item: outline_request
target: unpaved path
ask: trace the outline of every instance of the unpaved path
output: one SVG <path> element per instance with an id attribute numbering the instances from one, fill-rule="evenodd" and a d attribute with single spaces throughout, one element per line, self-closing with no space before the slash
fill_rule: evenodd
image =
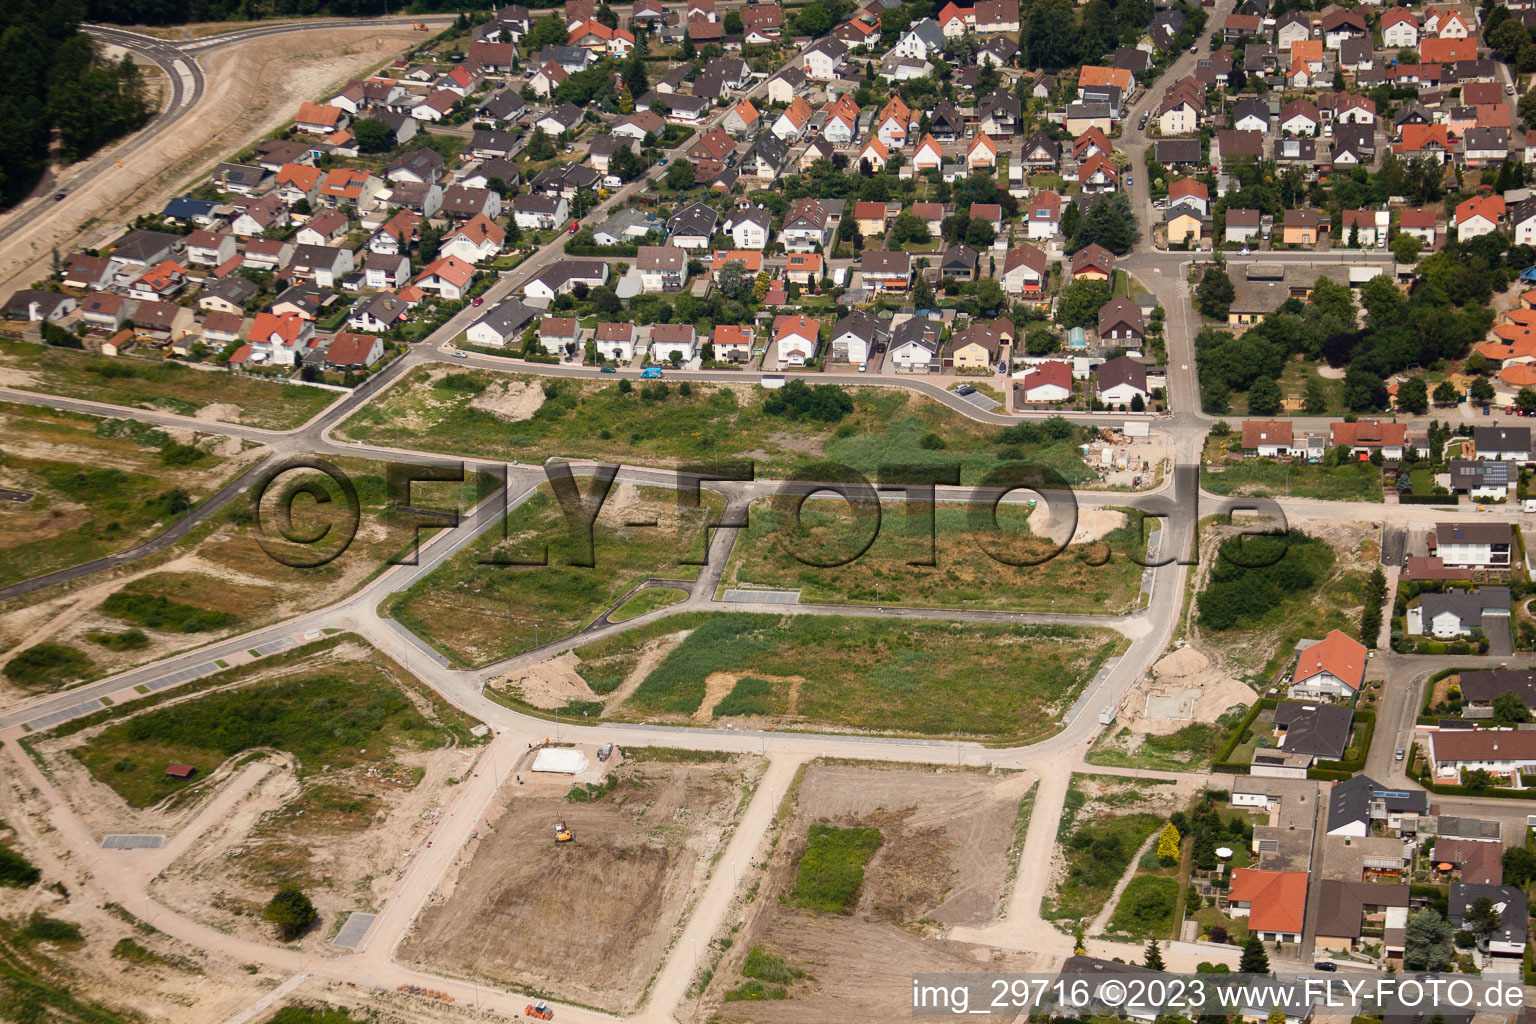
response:
<path id="1" fill-rule="evenodd" d="M 1153 832 L 1136 852 L 1126 870 L 1113 889 L 1104 906 L 1088 927 L 1087 934 L 1102 935 L 1107 928 L 1123 892 L 1137 872 L 1140 859 L 1152 848 L 1159 838 L 1160 830 Z"/>

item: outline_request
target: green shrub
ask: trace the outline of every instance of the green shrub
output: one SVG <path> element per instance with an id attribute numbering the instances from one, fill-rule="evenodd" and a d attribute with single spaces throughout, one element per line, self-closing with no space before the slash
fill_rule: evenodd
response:
<path id="1" fill-rule="evenodd" d="M 767 951 L 760 944 L 750 950 L 742 968 L 743 976 L 765 982 L 777 984 L 786 984 L 805 976 L 805 972 L 794 967 L 783 958 Z"/>
<path id="2" fill-rule="evenodd" d="M 1161 937 L 1169 931 L 1178 895 L 1178 882 L 1172 878 L 1149 875 L 1141 875 L 1132 879 L 1123 892 L 1111 921 L 1111 928 L 1116 931 L 1137 935 Z"/>
<path id="3" fill-rule="evenodd" d="M 161 596 L 130 593 L 126 591 L 118 591 L 107 598 L 101 605 L 101 610 L 114 617 L 132 622 L 143 627 L 169 632 L 192 633 L 209 631 L 223 628 L 235 621 L 235 616 L 225 612 L 203 609 L 173 601 Z"/>
<path id="4" fill-rule="evenodd" d="M 72 647 L 55 643 L 40 643 L 17 654 L 5 665 L 4 675 L 18 685 L 30 688 L 56 686 L 85 677 L 93 671 L 93 663 L 84 653 Z"/>
<path id="5" fill-rule="evenodd" d="M 40 870 L 23 855 L 7 847 L 0 846 L 0 885 L 13 888 L 24 888 L 35 884 L 40 878 Z"/>
<path id="6" fill-rule="evenodd" d="M 809 842 L 798 867 L 793 899 L 799 906 L 830 913 L 850 913 L 862 886 L 865 865 L 883 842 L 879 829 L 862 827 L 842 828 L 824 824 L 812 824 L 809 830 Z"/>
<path id="7" fill-rule="evenodd" d="M 77 925 L 56 919 L 34 912 L 20 934 L 23 939 L 34 941 L 44 941 L 63 946 L 80 944 L 84 939 Z"/>

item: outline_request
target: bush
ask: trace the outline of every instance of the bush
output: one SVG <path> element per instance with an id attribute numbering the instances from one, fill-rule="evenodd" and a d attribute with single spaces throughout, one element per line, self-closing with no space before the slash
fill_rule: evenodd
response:
<path id="1" fill-rule="evenodd" d="M 0 846 L 0 885 L 13 888 L 24 888 L 35 884 L 40 878 L 40 870 L 25 857 L 8 847 Z"/>
<path id="2" fill-rule="evenodd" d="M 853 400 L 842 387 L 835 385 L 808 385 L 797 379 L 790 381 L 782 388 L 774 392 L 762 405 L 765 413 L 793 420 L 809 419 L 824 422 L 838 422 L 853 412 Z"/>
<path id="3" fill-rule="evenodd" d="M 93 663 L 84 653 L 72 647 L 54 643 L 40 643 L 17 654 L 4 666 L 4 675 L 18 685 L 30 688 L 60 685 L 87 676 L 94 668 Z"/>
<path id="4" fill-rule="evenodd" d="M 274 896 L 263 911 L 263 918 L 276 925 L 283 940 L 289 941 L 297 937 L 319 917 L 310 899 L 298 888 L 284 885 Z"/>
<path id="5" fill-rule="evenodd" d="M 100 607 L 105 613 L 117 618 L 133 622 L 142 627 L 170 632 L 191 633 L 209 631 L 224 628 L 235 620 L 234 616 L 226 612 L 202 609 L 172 601 L 162 596 L 135 594 L 119 590 L 107 598 Z"/>
<path id="6" fill-rule="evenodd" d="M 1207 587 L 1198 597 L 1198 609 L 1201 625 L 1214 630 L 1226 630 L 1254 625 L 1293 595 L 1313 591 L 1334 561 L 1333 552 L 1326 542 L 1294 530 L 1282 535 L 1237 536 L 1226 539 L 1219 547 L 1217 563 L 1212 569 Z"/>
<path id="7" fill-rule="evenodd" d="M 47 917 L 35 911 L 20 934 L 23 939 L 35 941 L 44 941 L 59 945 L 75 945 L 84 941 L 79 927 L 73 923 Z"/>
<path id="8" fill-rule="evenodd" d="M 1112 930 L 1137 935 L 1161 936 L 1169 930 L 1178 895 L 1178 882 L 1172 878 L 1149 875 L 1141 875 L 1132 879 L 1123 892 L 1111 921 Z"/>

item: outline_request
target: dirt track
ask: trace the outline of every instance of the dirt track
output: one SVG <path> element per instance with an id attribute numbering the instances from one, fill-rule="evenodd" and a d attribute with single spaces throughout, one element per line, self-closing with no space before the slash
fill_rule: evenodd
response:
<path id="1" fill-rule="evenodd" d="M 208 80 L 203 100 L 150 145 L 135 149 L 132 138 L 119 145 L 121 164 L 84 185 L 0 245 L 0 294 L 7 294 L 49 274 L 52 247 L 64 254 L 82 247 L 95 248 L 119 232 L 123 224 L 139 214 L 157 210 L 199 175 L 264 133 L 288 121 L 300 101 L 314 99 L 383 64 L 422 38 L 407 26 L 398 26 L 318 30 L 262 37 L 199 55 Z M 67 170 L 60 184 L 69 185 Z"/>

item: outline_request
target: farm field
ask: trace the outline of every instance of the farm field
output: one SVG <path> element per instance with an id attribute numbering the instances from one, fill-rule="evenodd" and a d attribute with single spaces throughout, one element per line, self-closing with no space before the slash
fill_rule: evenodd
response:
<path id="1" fill-rule="evenodd" d="M 109 358 L 38 344 L 0 339 L 0 375 L 6 386 L 23 390 L 144 409 L 149 409 L 276 430 L 292 429 L 302 424 L 342 396 L 339 392 L 247 376 L 220 370 L 201 370 L 181 363 L 132 358 Z"/>
<path id="2" fill-rule="evenodd" d="M 790 498 L 760 500 L 751 507 L 747 528 L 737 537 L 723 585 L 800 589 L 802 602 L 1076 612 L 1112 615 L 1134 611 L 1139 602 L 1142 567 L 1132 558 L 1145 552 L 1139 520 L 1108 509 L 1080 509 L 1075 534 L 1066 536 L 1066 523 L 1053 530 L 1048 509 L 1005 504 L 998 506 L 994 526 L 972 532 L 972 516 L 990 520 L 990 511 L 955 503 L 926 504 L 883 502 L 877 518 L 870 502 L 854 506 L 842 501 L 806 501 L 797 524 Z"/>
<path id="3" fill-rule="evenodd" d="M 1033 464 L 1052 467 L 1073 484 L 1091 478 L 1071 436 L 1021 443 L 1001 428 L 977 422 L 933 400 L 894 388 L 848 387 L 854 411 L 837 422 L 787 418 L 764 411 L 765 391 L 756 385 L 648 382 L 626 394 L 619 383 L 565 380 L 540 382 L 530 375 L 421 366 L 338 427 L 338 434 L 351 440 L 474 457 L 515 458 L 534 463 L 555 456 L 590 458 L 627 464 L 673 466 L 729 459 L 753 459 L 759 477 L 792 477 L 798 469 L 826 459 L 874 478 L 883 463 L 960 466 L 964 482 L 974 482 L 1007 459 L 1028 458 Z"/>

